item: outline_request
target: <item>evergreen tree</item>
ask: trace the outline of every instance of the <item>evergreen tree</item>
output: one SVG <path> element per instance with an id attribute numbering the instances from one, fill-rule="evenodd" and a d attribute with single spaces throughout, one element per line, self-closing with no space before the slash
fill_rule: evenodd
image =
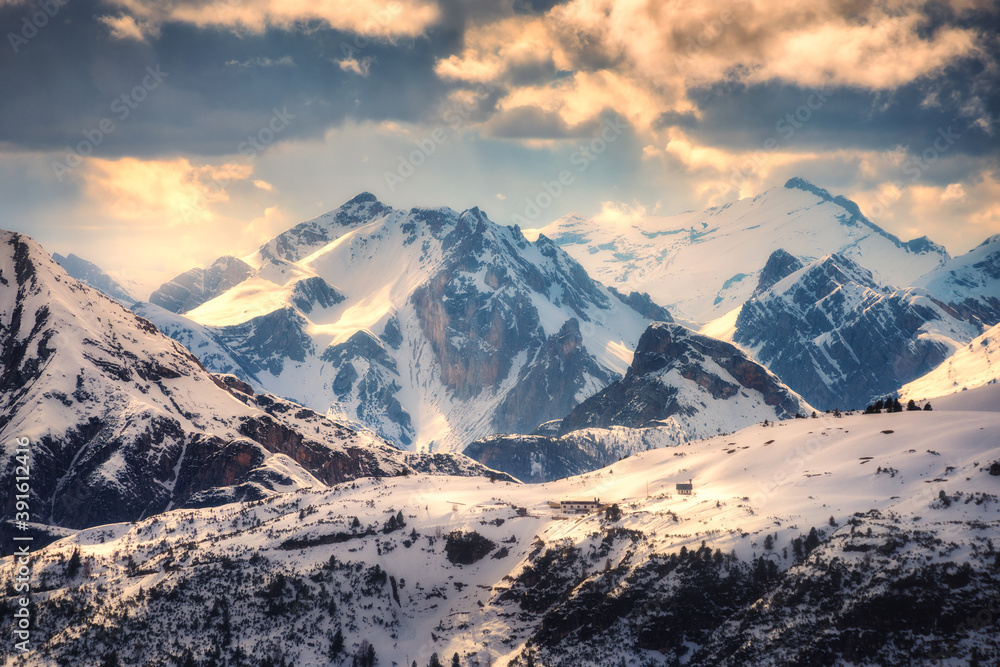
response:
<path id="1" fill-rule="evenodd" d="M 453 656 L 451 663 L 451 667 L 461 667 L 459 654 L 456 652 Z"/>
<path id="2" fill-rule="evenodd" d="M 813 527 L 808 535 L 805 540 L 804 546 L 807 554 L 809 553 L 819 545 L 820 541 L 818 534 L 815 527 Z"/>
<path id="3" fill-rule="evenodd" d="M 428 667 L 444 667 L 440 661 L 437 653 L 433 653 L 428 664 Z"/>
<path id="4" fill-rule="evenodd" d="M 805 552 L 804 554 L 802 538 L 797 537 L 792 540 L 792 544 L 793 556 L 796 561 L 800 561 L 804 560 Z"/>
<path id="5" fill-rule="evenodd" d="M 903 411 L 903 408 L 898 399 L 899 398 L 894 398 L 892 405 L 892 412 L 897 413 Z"/>
<path id="6" fill-rule="evenodd" d="M 923 409 L 925 411 L 931 411 L 932 409 L 931 405 L 930 403 L 926 403 Z"/>
<path id="7" fill-rule="evenodd" d="M 910 399 L 907 404 L 906 409 L 908 411 L 917 411 L 921 409 L 916 406 L 914 399 Z"/>
<path id="8" fill-rule="evenodd" d="M 81 558 L 78 546 L 73 552 L 66 566 L 66 577 L 70 579 L 74 578 L 79 571 L 81 566 Z"/>
<path id="9" fill-rule="evenodd" d="M 331 640 L 329 651 L 330 658 L 333 659 L 340 655 L 343 651 L 344 647 L 344 638 L 341 627 L 338 627 L 337 632 Z"/>
<path id="10" fill-rule="evenodd" d="M 772 550 L 774 546 L 774 538 L 771 534 L 767 534 L 764 541 L 764 550 Z"/>
<path id="11" fill-rule="evenodd" d="M 874 405 L 874 409 L 875 413 L 880 413 L 884 406 L 882 399 L 878 399 L 875 403 Z"/>

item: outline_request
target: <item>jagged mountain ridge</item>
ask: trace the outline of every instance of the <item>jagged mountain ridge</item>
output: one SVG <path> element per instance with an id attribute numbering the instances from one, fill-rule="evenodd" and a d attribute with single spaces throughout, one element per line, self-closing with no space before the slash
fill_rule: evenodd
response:
<path id="1" fill-rule="evenodd" d="M 149 302 L 175 313 L 184 313 L 195 308 L 243 281 L 252 273 L 252 268 L 240 259 L 232 256 L 218 258 L 208 269 L 193 268 L 161 286 L 150 295 Z"/>
<path id="2" fill-rule="evenodd" d="M 210 504 L 262 497 L 276 491 L 331 484 L 364 476 L 401 474 L 424 466 L 368 432 L 358 432 L 280 398 L 258 394 L 235 376 L 220 377 L 212 374 L 188 351 L 113 300 L 69 277 L 35 242 L 20 234 L 0 231 L 0 437 L 7 455 L 0 471 L 13 477 L 15 437 L 29 437 L 32 454 L 30 509 L 33 522 L 76 527 L 136 519 L 189 503 Z M 3 494 L 3 516 L 14 517 L 15 489 L 11 484 Z M 461 456 L 452 469 L 485 474 L 487 469 Z"/>
<path id="3" fill-rule="evenodd" d="M 476 438 L 496 432 L 530 432 L 541 422 L 562 417 L 572 407 L 625 371 L 632 348 L 649 319 L 644 314 L 664 312 L 644 294 L 618 296 L 589 278 L 583 268 L 546 238 L 529 243 L 518 229 L 496 225 L 477 207 L 460 213 L 447 208 L 395 210 L 364 192 L 334 211 L 296 226 L 263 245 L 255 255 L 242 258 L 254 271 L 240 283 L 186 313 L 186 317 L 223 345 L 225 353 L 214 352 L 225 368 L 240 367 L 263 388 L 339 418 L 366 425 L 403 447 L 457 451 Z M 183 341 L 200 337 L 194 326 L 186 333 L 174 317 L 165 329 Z M 156 322 L 156 312 L 144 311 Z"/>
<path id="4" fill-rule="evenodd" d="M 659 420 L 673 419 L 688 437 L 696 438 L 737 430 L 750 424 L 767 420 L 780 420 L 811 413 L 811 406 L 786 386 L 773 374 L 731 344 L 698 334 L 678 324 L 653 322 L 644 332 L 637 345 L 632 363 L 626 375 L 575 407 L 562 421 L 558 432 L 564 434 L 588 427 L 607 428 L 611 426 L 645 427 Z"/>
<path id="5" fill-rule="evenodd" d="M 1000 323 L 1000 235 L 994 235 L 969 252 L 953 259 L 915 281 L 914 285 L 928 290 L 934 297 L 955 309 L 963 319 L 980 321 L 987 327 Z"/>
<path id="6" fill-rule="evenodd" d="M 820 410 L 861 408 L 879 396 L 895 393 L 901 385 L 929 372 L 964 343 L 979 334 L 978 322 L 964 322 L 954 309 L 917 288 L 899 289 L 879 283 L 871 271 L 845 256 L 834 254 L 809 264 L 788 275 L 746 302 L 737 316 L 732 339 Z"/>
<path id="7" fill-rule="evenodd" d="M 70 253 L 67 257 L 54 252 L 52 259 L 62 266 L 70 276 L 109 296 L 127 307 L 139 300 L 130 292 L 95 264 Z"/>
<path id="8" fill-rule="evenodd" d="M 796 177 L 781 187 L 774 187 L 754 197 L 701 211 L 668 216 L 645 215 L 631 222 L 602 224 L 573 214 L 531 233 L 543 233 L 580 262 L 593 278 L 623 291 L 642 290 L 680 319 L 704 324 L 740 307 L 753 293 L 766 260 L 780 247 L 805 264 L 836 252 L 870 268 L 880 282 L 905 286 L 950 258 L 944 248 L 923 237 L 905 243 L 868 220 L 854 203 Z"/>

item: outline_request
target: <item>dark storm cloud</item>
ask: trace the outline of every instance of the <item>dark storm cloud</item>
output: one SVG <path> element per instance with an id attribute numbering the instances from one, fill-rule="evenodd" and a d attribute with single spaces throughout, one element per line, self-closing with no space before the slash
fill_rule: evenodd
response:
<path id="1" fill-rule="evenodd" d="M 891 150 L 899 147 L 917 152 L 933 144 L 942 129 L 961 136 L 953 145 L 952 152 L 980 157 L 997 157 L 1000 144 L 1000 85 L 985 87 L 974 71 L 984 72 L 982 66 L 973 62 L 950 69 L 934 79 L 918 81 L 890 92 L 873 92 L 844 87 L 806 88 L 775 83 L 746 85 L 722 84 L 689 92 L 699 109 L 701 118 L 695 120 L 689 115 L 666 114 L 658 121 L 661 126 L 679 126 L 701 141 L 729 149 L 756 150 L 771 138 L 784 150 L 834 150 L 838 149 Z"/>
<path id="2" fill-rule="evenodd" d="M 0 142 L 22 149 L 57 150 L 84 140 L 86 131 L 97 138 L 102 119 L 111 120 L 115 129 L 103 137 L 93 154 L 108 157 L 123 155 L 151 156 L 169 153 L 226 154 L 266 126 L 276 108 L 295 116 L 278 139 L 315 137 L 346 119 L 421 121 L 429 115 L 449 89 L 433 73 L 434 62 L 454 40 L 421 38 L 387 43 L 313 25 L 297 31 L 270 29 L 260 34 L 242 34 L 175 23 L 165 24 L 151 43 L 111 39 L 108 28 L 94 17 L 108 14 L 108 9 L 94 2 L 69 2 L 16 53 L 5 43 L 0 62 Z M 0 6 L 0 24 L 16 26 L 31 6 Z M 141 101 L 135 101 L 130 94 L 147 79 L 147 66 L 163 72 L 161 83 L 138 93 Z M 367 77 L 341 67 L 339 62 L 350 58 L 367 63 Z"/>

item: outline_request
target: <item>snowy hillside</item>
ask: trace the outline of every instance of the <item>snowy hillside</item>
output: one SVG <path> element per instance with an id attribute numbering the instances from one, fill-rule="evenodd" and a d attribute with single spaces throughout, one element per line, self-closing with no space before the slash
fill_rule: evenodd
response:
<path id="1" fill-rule="evenodd" d="M 944 249 L 924 237 L 904 243 L 867 219 L 853 202 L 799 179 L 791 179 L 782 187 L 774 187 L 757 196 L 707 210 L 668 216 L 646 216 L 630 222 L 603 223 L 571 214 L 540 229 L 524 232 L 530 239 L 541 232 L 574 257 L 597 280 L 626 292 L 633 290 L 644 291 L 678 318 L 702 324 L 714 320 L 743 305 L 756 288 L 760 271 L 775 250 L 782 248 L 805 264 L 836 252 L 872 270 L 880 283 L 906 286 L 950 257 Z"/>
<path id="2" fill-rule="evenodd" d="M 530 432 L 542 422 L 559 417 L 626 371 L 634 344 L 649 320 L 644 314 L 663 312 L 644 295 L 616 295 L 589 278 L 583 268 L 548 240 L 529 243 L 517 229 L 496 225 L 477 207 L 460 213 L 447 209 L 393 210 L 365 192 L 329 213 L 295 227 L 263 245 L 257 253 L 237 261 L 253 269 L 244 279 L 182 315 L 195 324 L 184 329 L 181 318 L 145 309 L 143 313 L 184 343 L 207 337 L 224 346 L 206 345 L 205 364 L 215 371 L 239 367 L 261 387 L 339 419 L 366 426 L 405 448 L 457 452 L 475 438 L 498 432 Z"/>
<path id="3" fill-rule="evenodd" d="M 901 398 L 922 400 L 941 397 L 997 382 L 1000 378 L 1000 323 L 956 351 L 948 359 L 925 375 L 903 386 L 900 390 Z"/>
<path id="4" fill-rule="evenodd" d="M 543 485 L 518 485 L 481 479 L 411 476 L 350 482 L 327 490 L 302 490 L 239 506 L 173 511 L 138 522 L 86 529 L 33 554 L 34 652 L 27 658 L 8 657 L 7 665 L 59 665 L 83 655 L 123 665 L 351 665 L 353 656 L 377 659 L 378 665 L 427 665 L 433 653 L 446 665 L 456 653 L 462 665 L 535 665 L 586 667 L 614 665 L 867 665 L 996 664 L 1000 658 L 996 606 L 1000 566 L 995 539 L 1000 523 L 1000 413 L 932 411 L 792 420 L 635 455 L 599 471 Z M 566 516 L 550 502 L 596 499 L 609 509 L 590 515 Z M 14 575 L 15 562 L 6 558 L 0 568 L 5 579 Z M 694 493 L 682 496 L 674 487 L 691 479 Z"/>
<path id="5" fill-rule="evenodd" d="M 863 407 L 877 397 L 895 392 L 901 385 L 923 375 L 981 332 L 979 323 L 960 320 L 954 310 L 930 297 L 924 289 L 898 289 L 879 283 L 870 271 L 843 255 L 830 255 L 792 272 L 746 302 L 735 320 L 732 339 L 812 404 L 822 410 Z"/>
<path id="6" fill-rule="evenodd" d="M 75 527 L 135 519 L 188 503 L 213 504 L 263 496 L 273 492 L 341 482 L 363 476 L 396 474 L 426 469 L 369 432 L 359 432 L 274 396 L 259 395 L 237 378 L 211 375 L 191 353 L 113 300 L 71 278 L 37 243 L 20 234 L 0 231 L 0 438 L 6 454 L 0 472 L 14 479 L 16 438 L 28 438 L 32 448 L 31 519 L 43 523 Z M 3 517 L 13 518 L 16 489 L 6 484 L 2 497 Z M 465 467 L 471 475 L 490 472 L 461 456 L 453 472 Z"/>

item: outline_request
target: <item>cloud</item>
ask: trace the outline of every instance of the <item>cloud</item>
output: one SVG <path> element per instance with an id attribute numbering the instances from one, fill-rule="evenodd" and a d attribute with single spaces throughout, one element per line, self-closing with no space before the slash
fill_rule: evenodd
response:
<path id="1" fill-rule="evenodd" d="M 501 138 L 530 139 L 560 139 L 589 136 L 593 134 L 598 126 L 597 122 L 587 121 L 573 127 L 566 123 L 558 113 L 544 110 L 535 105 L 525 105 L 505 110 L 495 115 L 485 126 L 486 135 Z"/>
<path id="2" fill-rule="evenodd" d="M 154 37 L 158 36 L 159 32 L 157 28 L 144 22 L 140 24 L 135 18 L 129 15 L 120 15 L 116 16 L 101 16 L 97 17 L 98 21 L 108 27 L 112 38 L 118 40 L 127 40 L 144 41 L 149 37 Z"/>
<path id="3" fill-rule="evenodd" d="M 374 59 L 373 57 L 366 57 L 362 58 L 347 58 L 336 62 L 341 70 L 347 72 L 352 72 L 360 76 L 365 77 L 369 75 L 371 65 Z"/>
<path id="4" fill-rule="evenodd" d="M 214 217 L 210 204 L 228 201 L 227 187 L 232 183 L 248 179 L 252 172 L 252 167 L 246 164 L 226 163 L 219 165 L 193 165 L 186 157 L 167 160 L 140 160 L 133 158 L 123 158 L 115 160 L 88 159 L 80 169 L 85 196 L 109 218 L 144 226 L 185 226 L 190 224 L 211 222 Z"/>
<path id="5" fill-rule="evenodd" d="M 189 24 L 202 28 L 224 28 L 236 31 L 260 33 L 271 27 L 286 29 L 311 22 L 317 22 L 334 29 L 381 38 L 412 37 L 422 35 L 429 26 L 439 19 L 440 12 L 436 4 L 426 0 L 220 0 L 216 2 L 203 2 L 199 0 L 110 0 L 123 11 L 137 20 L 158 27 L 168 22 Z"/>

